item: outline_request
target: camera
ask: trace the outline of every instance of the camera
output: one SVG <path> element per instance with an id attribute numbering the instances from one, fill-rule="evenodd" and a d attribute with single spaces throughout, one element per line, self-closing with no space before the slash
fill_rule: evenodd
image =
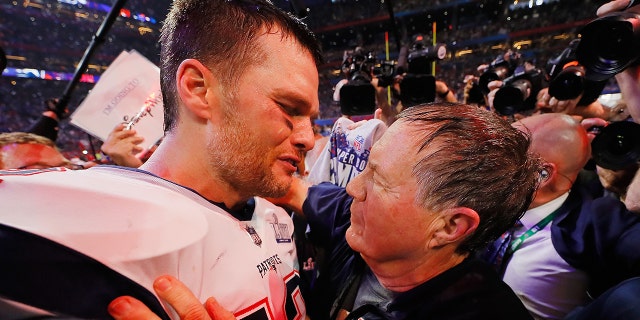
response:
<path id="1" fill-rule="evenodd" d="M 640 158 L 640 124 L 630 121 L 622 121 L 618 122 L 614 122 L 600 129 L 600 133 L 596 135 L 591 144 L 592 148 L 592 156 L 596 164 L 603 168 L 611 170 L 621 170 L 637 162 Z"/>
<path id="2" fill-rule="evenodd" d="M 380 87 L 387 87 L 393 84 L 393 80 L 395 75 L 396 69 L 396 62 L 391 60 L 383 60 L 385 61 L 378 62 L 374 65 L 373 70 L 373 76 L 378 79 L 377 85 Z"/>
<path id="3" fill-rule="evenodd" d="M 606 80 L 625 70 L 629 66 L 637 64 L 640 53 L 640 15 L 629 12 L 615 12 L 591 21 L 580 30 L 581 41 L 577 48 L 576 55 L 581 64 L 586 68 L 586 78 L 595 81 L 601 81 Z M 627 8 L 640 4 L 640 1 L 635 0 L 630 2 Z"/>
<path id="4" fill-rule="evenodd" d="M 488 84 L 492 81 L 503 80 L 512 75 L 520 64 L 521 58 L 519 53 L 509 50 L 506 54 L 498 56 L 495 60 L 491 62 L 486 70 L 479 76 L 478 85 L 485 96 L 489 93 Z"/>
<path id="5" fill-rule="evenodd" d="M 423 35 L 415 35 L 412 46 L 409 50 L 406 58 L 407 62 L 407 71 L 400 83 L 400 99 L 404 107 L 407 108 L 422 103 L 433 102 L 435 99 L 435 77 L 433 76 L 432 63 L 437 60 L 443 60 L 447 54 L 446 45 L 442 44 L 437 44 L 434 46 L 426 46 Z"/>
<path id="6" fill-rule="evenodd" d="M 374 113 L 376 107 L 375 96 L 375 89 L 371 82 L 376 59 L 373 53 L 364 51 L 360 46 L 352 52 L 347 54 L 342 65 L 342 72 L 348 76 L 348 82 L 341 87 L 339 92 L 341 113 L 347 115 L 364 115 Z"/>
<path id="7" fill-rule="evenodd" d="M 585 68 L 578 60 L 576 54 L 576 50 L 582 40 L 578 38 L 571 41 L 568 47 L 562 51 L 559 55 L 548 60 L 546 68 L 547 76 L 549 83 L 548 91 L 550 95 L 559 100 L 567 100 L 574 99 L 581 95 L 583 95 L 577 105 L 580 106 L 585 106 L 590 104 L 597 100 L 606 84 L 606 80 L 602 81 L 596 81 L 586 78 L 586 72 Z"/>
<path id="8" fill-rule="evenodd" d="M 493 102 L 493 106 L 499 114 L 507 116 L 533 109 L 535 105 L 537 93 L 542 89 L 544 76 L 541 70 L 537 68 L 520 71 L 504 79 L 502 87 L 496 91 Z"/>

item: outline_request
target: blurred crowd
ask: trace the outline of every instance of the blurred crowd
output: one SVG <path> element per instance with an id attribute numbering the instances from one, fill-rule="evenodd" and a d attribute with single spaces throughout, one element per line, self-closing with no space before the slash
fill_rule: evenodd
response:
<path id="1" fill-rule="evenodd" d="M 596 1 L 566 1 L 545 2 L 531 8 L 527 6 L 510 9 L 506 4 L 499 5 L 492 1 L 441 1 L 429 4 L 428 11 L 420 1 L 393 1 L 397 31 L 395 35 L 390 26 L 387 3 L 376 1 L 367 2 L 336 1 L 329 4 L 311 6 L 306 21 L 317 34 L 323 47 L 325 63 L 320 69 L 320 83 L 321 119 L 334 119 L 341 115 L 331 98 L 337 82 L 341 79 L 339 68 L 346 51 L 361 46 L 384 59 L 387 46 L 384 41 L 384 32 L 389 31 L 389 53 L 391 59 L 398 59 L 398 44 L 407 45 L 414 33 L 430 34 L 431 22 L 438 21 L 437 42 L 448 44 L 448 58 L 437 63 L 438 78 L 448 84 L 458 98 L 462 100 L 465 74 L 473 74 L 477 66 L 491 61 L 506 48 L 511 47 L 521 39 L 533 40 L 519 48 L 522 54 L 533 58 L 539 67 L 543 67 L 547 60 L 564 49 L 580 26 L 594 18 Z M 4 20 L 0 28 L 0 47 L 4 48 L 8 56 L 17 57 L 9 60 L 9 67 L 72 73 L 100 24 L 105 13 L 78 5 L 48 1 L 33 1 L 25 5 L 1 4 L 0 10 L 13 18 Z M 12 131 L 25 126 L 38 115 L 44 99 L 60 96 L 66 87 L 65 81 L 53 81 L 4 77 L 1 81 L 0 109 L 6 116 L 0 120 L 0 131 Z M 136 50 L 154 63 L 158 63 L 158 41 L 160 23 L 152 23 L 121 17 L 108 33 L 105 41 L 93 55 L 86 73 L 100 75 L 122 50 Z M 62 128 L 59 143 L 65 152 L 78 153 L 76 141 L 88 139 L 80 131 L 61 122 Z M 162 17 L 168 8 L 168 3 L 156 2 L 152 6 L 135 0 L 124 7 L 131 12 L 143 12 L 149 16 Z M 71 97 L 70 107 L 72 111 L 86 95 L 92 85 L 81 83 Z M 462 50 L 473 50 L 471 54 L 457 55 Z M 578 3 L 583 10 L 572 10 Z M 480 39 L 473 43 L 468 41 Z"/>

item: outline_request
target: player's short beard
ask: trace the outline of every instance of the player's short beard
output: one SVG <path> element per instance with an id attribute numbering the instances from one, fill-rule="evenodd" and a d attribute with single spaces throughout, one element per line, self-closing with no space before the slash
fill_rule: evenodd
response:
<path id="1" fill-rule="evenodd" d="M 245 122 L 236 115 L 227 114 L 225 123 L 216 137 L 216 142 L 212 141 L 208 146 L 209 158 L 214 170 L 218 173 L 219 177 L 242 196 L 248 198 L 253 196 L 268 197 L 279 197 L 284 196 L 290 187 L 291 178 L 285 182 L 282 178 L 278 179 L 273 172 L 273 159 L 270 159 L 272 147 L 261 143 L 262 137 L 258 136 L 253 131 L 248 129 Z"/>

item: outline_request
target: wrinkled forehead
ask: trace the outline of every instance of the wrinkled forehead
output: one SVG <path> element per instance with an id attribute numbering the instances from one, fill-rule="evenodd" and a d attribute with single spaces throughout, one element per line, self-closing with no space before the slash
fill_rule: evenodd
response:
<path id="1" fill-rule="evenodd" d="M 385 159 L 399 164 L 410 165 L 415 162 L 418 155 L 422 153 L 419 149 L 424 136 L 429 129 L 404 120 L 398 120 L 393 123 L 384 133 L 380 139 L 372 147 L 371 158 Z"/>

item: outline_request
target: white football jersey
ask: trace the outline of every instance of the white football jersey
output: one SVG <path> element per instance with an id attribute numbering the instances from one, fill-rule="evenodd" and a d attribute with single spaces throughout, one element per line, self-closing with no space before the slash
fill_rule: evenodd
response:
<path id="1" fill-rule="evenodd" d="M 345 187 L 350 180 L 362 172 L 366 166 L 372 146 L 382 135 L 386 129 L 386 125 L 380 119 L 374 119 L 368 120 L 363 124 L 353 129 L 349 129 L 349 126 L 355 122 L 341 116 L 334 124 L 329 138 L 322 151 L 315 162 L 306 179 L 313 184 L 318 184 L 322 182 L 330 182 L 341 187 Z"/>
<path id="2" fill-rule="evenodd" d="M 300 319 L 305 317 L 305 309 L 298 286 L 298 275 L 292 221 L 285 211 L 262 198 L 255 198 L 255 209 L 251 221 L 240 221 L 222 209 L 191 190 L 140 170 L 106 166 L 100 166 L 80 171 L 17 171 L 13 174 L 0 175 L 0 223 L 43 236 L 87 255 L 135 281 L 153 292 L 152 282 L 160 275 L 167 274 L 175 276 L 183 282 L 203 301 L 212 296 L 239 318 L 264 319 Z"/>

